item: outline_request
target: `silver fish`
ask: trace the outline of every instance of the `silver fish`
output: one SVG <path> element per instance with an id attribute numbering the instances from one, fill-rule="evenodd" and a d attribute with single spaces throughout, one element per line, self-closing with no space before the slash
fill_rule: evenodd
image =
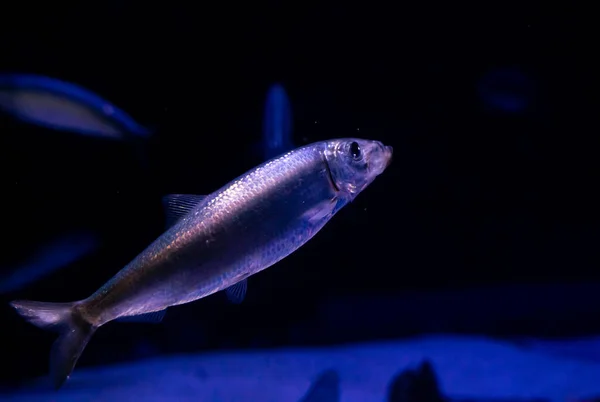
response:
<path id="1" fill-rule="evenodd" d="M 29 322 L 41 328 L 57 328 L 60 335 L 53 345 L 50 360 L 50 371 L 55 387 L 59 388 L 70 375 L 80 355 L 94 332 L 107 322 L 118 319 L 137 319 L 150 315 L 151 319 L 160 320 L 166 308 L 194 301 L 225 289 L 234 297 L 243 297 L 246 287 L 246 278 L 274 264 L 289 255 L 313 237 L 340 209 L 351 201 L 388 167 L 392 156 L 392 148 L 377 141 L 350 138 L 325 141 L 303 146 L 264 163 L 244 174 L 208 196 L 175 195 L 167 198 L 168 218 L 175 221 L 171 227 L 96 292 L 86 299 L 69 303 L 50 303 L 19 300 L 11 302 L 12 307 Z"/>

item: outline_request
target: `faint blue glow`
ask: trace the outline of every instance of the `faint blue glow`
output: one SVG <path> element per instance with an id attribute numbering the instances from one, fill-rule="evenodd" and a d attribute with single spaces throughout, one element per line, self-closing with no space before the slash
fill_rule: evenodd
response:
<path id="1" fill-rule="evenodd" d="M 34 251 L 32 257 L 22 264 L 12 267 L 2 267 L 0 274 L 0 293 L 5 293 L 18 290 L 29 285 L 78 260 L 91 252 L 98 247 L 99 243 L 97 236 L 90 232 L 84 231 L 79 231 L 62 236 L 46 244 Z"/>
<path id="2" fill-rule="evenodd" d="M 263 157 L 266 159 L 270 159 L 287 151 L 294 148 L 292 137 L 292 115 L 290 102 L 285 90 L 281 84 L 274 84 L 268 90 L 265 104 L 262 145 Z"/>
<path id="3" fill-rule="evenodd" d="M 533 85 L 531 79 L 524 72 L 517 68 L 497 68 L 489 71 L 480 78 L 478 85 L 478 92 L 480 99 L 483 103 L 488 108 L 506 113 L 519 113 L 525 111 L 533 100 Z"/>

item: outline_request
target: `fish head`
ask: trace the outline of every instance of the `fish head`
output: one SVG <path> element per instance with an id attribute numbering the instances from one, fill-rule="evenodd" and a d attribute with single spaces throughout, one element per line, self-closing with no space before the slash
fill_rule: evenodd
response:
<path id="1" fill-rule="evenodd" d="M 353 138 L 346 138 L 327 141 L 325 149 L 325 157 L 333 186 L 345 196 L 352 200 L 374 180 L 379 175 L 388 167 L 391 162 L 393 150 L 392 146 L 386 146 L 378 141 Z"/>

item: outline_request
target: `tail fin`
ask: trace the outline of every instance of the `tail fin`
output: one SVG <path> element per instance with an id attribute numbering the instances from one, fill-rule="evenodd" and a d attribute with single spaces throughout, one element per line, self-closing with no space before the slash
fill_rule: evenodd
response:
<path id="1" fill-rule="evenodd" d="M 97 328 L 84 319 L 74 308 L 79 302 L 67 303 L 50 303 L 21 300 L 17 300 L 10 303 L 23 318 L 40 328 L 54 330 L 59 333 L 59 337 L 53 344 L 50 357 L 50 372 L 55 388 L 60 388 L 70 375 L 86 345 Z"/>

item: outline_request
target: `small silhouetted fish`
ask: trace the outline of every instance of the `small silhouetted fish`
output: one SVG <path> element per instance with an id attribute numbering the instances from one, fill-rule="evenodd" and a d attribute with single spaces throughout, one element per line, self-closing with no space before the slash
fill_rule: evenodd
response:
<path id="1" fill-rule="evenodd" d="M 51 129 L 98 137 L 122 140 L 131 137 L 147 138 L 152 132 L 139 124 L 127 114 L 109 102 L 95 94 L 77 85 L 46 76 L 26 74 L 0 74 L 0 110 L 9 115 L 22 121 Z"/>
<path id="2" fill-rule="evenodd" d="M 76 261 L 95 250 L 99 244 L 99 239 L 95 234 L 89 231 L 78 231 L 63 235 L 41 246 L 38 250 L 34 251 L 33 255 L 22 264 L 12 267 L 3 267 L 0 273 L 0 293 L 6 293 L 18 290 L 37 281 L 70 264 Z"/>
<path id="3" fill-rule="evenodd" d="M 447 401 L 440 392 L 438 384 L 433 368 L 429 362 L 425 361 L 417 369 L 408 369 L 395 376 L 389 386 L 388 402 L 442 402 Z"/>
<path id="4" fill-rule="evenodd" d="M 99 327 L 111 321 L 127 317 L 144 317 L 150 315 L 153 322 L 162 319 L 166 308 L 195 301 L 224 289 L 233 298 L 244 297 L 246 278 L 275 264 L 297 250 L 321 230 L 340 209 L 347 205 L 390 165 L 393 149 L 377 141 L 351 138 L 318 142 L 301 147 L 261 164 L 207 196 L 185 195 L 170 197 L 166 204 L 170 211 L 171 227 L 92 295 L 86 299 L 69 303 L 53 303 L 19 300 L 10 303 L 20 315 L 39 328 L 58 328 L 61 334 L 53 346 L 50 369 L 55 385 L 59 388 L 69 376 L 90 338 Z"/>
<path id="5" fill-rule="evenodd" d="M 294 144 L 292 138 L 292 114 L 290 102 L 287 93 L 282 85 L 276 83 L 271 86 L 268 91 L 265 103 L 263 127 L 262 140 L 260 146 L 263 159 L 267 160 L 284 153 L 294 148 Z"/>
<path id="6" fill-rule="evenodd" d="M 310 387 L 306 394 L 301 398 L 299 402 L 339 402 L 341 397 L 340 386 L 340 379 L 338 373 L 334 370 L 326 370 L 317 377 Z"/>

